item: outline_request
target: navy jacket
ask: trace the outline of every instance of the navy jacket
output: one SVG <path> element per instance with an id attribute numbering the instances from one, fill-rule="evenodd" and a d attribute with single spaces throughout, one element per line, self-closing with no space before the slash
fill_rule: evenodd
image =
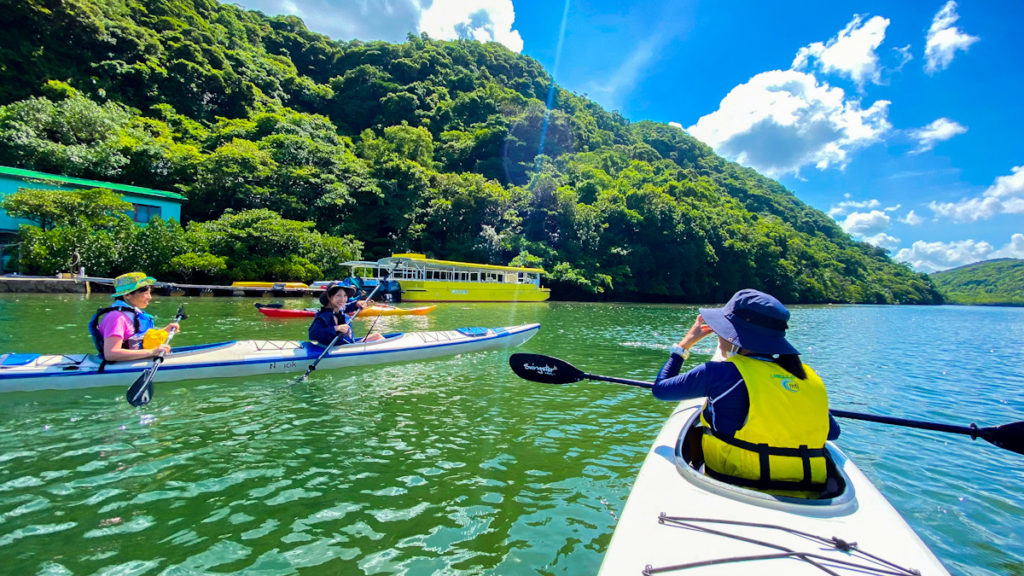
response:
<path id="1" fill-rule="evenodd" d="M 308 339 L 323 346 L 328 346 L 339 333 L 336 331 L 335 327 L 341 324 L 345 324 L 349 325 L 349 333 L 340 337 L 336 345 L 346 344 L 354 342 L 351 326 L 351 319 L 342 312 L 336 314 L 329 308 L 322 308 L 316 315 L 308 330 Z"/>

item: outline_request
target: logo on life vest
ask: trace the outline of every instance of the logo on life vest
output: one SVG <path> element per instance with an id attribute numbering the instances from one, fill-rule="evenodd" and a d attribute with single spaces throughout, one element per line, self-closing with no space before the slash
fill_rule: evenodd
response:
<path id="1" fill-rule="evenodd" d="M 785 390 L 792 392 L 799 392 L 800 390 L 799 383 L 794 381 L 790 378 L 782 378 L 780 383 Z"/>

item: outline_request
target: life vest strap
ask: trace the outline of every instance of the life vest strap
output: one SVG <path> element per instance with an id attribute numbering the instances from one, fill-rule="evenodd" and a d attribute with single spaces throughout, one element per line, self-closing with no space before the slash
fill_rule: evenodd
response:
<path id="1" fill-rule="evenodd" d="M 757 444 L 738 439 L 734 437 L 716 435 L 708 428 L 704 428 L 704 433 L 727 444 L 758 454 L 759 458 L 759 474 L 760 478 L 756 480 L 734 476 L 715 471 L 709 466 L 705 466 L 705 470 L 708 475 L 722 481 L 741 486 L 759 489 L 815 491 L 825 489 L 825 483 L 814 483 L 812 479 L 811 458 L 825 458 L 826 452 L 825 447 L 812 449 L 803 444 L 797 448 L 775 447 L 763 443 Z M 801 458 L 803 477 L 800 481 L 775 480 L 771 478 L 770 463 L 770 456 L 794 457 Z"/>
<path id="2" fill-rule="evenodd" d="M 774 456 L 799 457 L 825 457 L 826 451 L 824 447 L 814 449 L 803 446 L 797 448 L 773 447 L 767 444 L 757 444 L 738 439 L 734 437 L 715 434 L 709 429 L 705 427 L 704 432 L 723 442 L 753 452 L 760 453 L 764 451 L 769 455 Z"/>
<path id="3" fill-rule="evenodd" d="M 827 486 L 826 483 L 812 483 L 806 475 L 804 480 L 796 481 L 772 480 L 760 479 L 756 480 L 734 476 L 718 472 L 705 465 L 705 474 L 715 479 L 734 485 L 761 490 L 778 490 L 819 492 L 824 491 Z"/>

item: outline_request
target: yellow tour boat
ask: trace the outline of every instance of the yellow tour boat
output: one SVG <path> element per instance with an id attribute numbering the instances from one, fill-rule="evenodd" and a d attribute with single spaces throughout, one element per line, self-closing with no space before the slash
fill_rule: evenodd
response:
<path id="1" fill-rule="evenodd" d="M 342 264 L 352 268 L 352 272 L 362 281 L 378 282 L 391 270 L 389 281 L 399 283 L 400 293 L 391 286 L 381 293 L 391 294 L 394 299 L 409 302 L 539 302 L 548 300 L 551 289 L 540 287 L 540 279 L 543 269 L 535 268 L 478 264 L 427 258 L 423 254 L 411 253 L 398 253 L 376 261 L 349 261 Z"/>

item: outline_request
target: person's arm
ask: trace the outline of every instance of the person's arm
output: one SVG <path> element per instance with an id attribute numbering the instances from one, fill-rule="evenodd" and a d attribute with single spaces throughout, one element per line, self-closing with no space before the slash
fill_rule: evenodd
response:
<path id="1" fill-rule="evenodd" d="M 827 438 L 829 440 L 835 440 L 840 436 L 841 432 L 840 426 L 833 416 L 829 413 L 829 430 Z"/>
<path id="2" fill-rule="evenodd" d="M 333 314 L 327 313 L 322 311 L 316 315 L 308 331 L 308 336 L 310 340 L 325 346 L 329 344 L 338 333 L 338 327 L 333 319 Z"/>
<path id="3" fill-rule="evenodd" d="M 652 391 L 653 395 L 660 400 L 675 401 L 709 395 L 710 386 L 716 381 L 709 377 L 709 365 L 716 363 L 707 363 L 699 365 L 684 374 L 677 374 L 682 363 L 682 357 L 673 353 L 659 374 Z"/>
<path id="4" fill-rule="evenodd" d="M 342 338 L 340 339 L 340 343 L 346 344 L 355 342 L 351 322 L 351 317 L 343 314 L 341 318 L 337 319 L 337 324 L 336 331 L 342 334 Z"/>
<path id="5" fill-rule="evenodd" d="M 104 357 L 107 361 L 114 362 L 132 361 L 153 358 L 159 355 L 161 351 L 169 352 L 171 348 L 166 344 L 162 344 L 153 349 L 143 349 L 135 350 L 122 348 L 124 340 L 117 336 L 104 337 Z"/>
<path id="6" fill-rule="evenodd" d="M 116 311 L 106 314 L 97 328 L 103 338 L 103 356 L 105 360 L 112 362 L 141 360 L 155 357 L 163 349 L 169 350 L 169 346 L 163 345 L 151 350 L 143 349 L 133 350 L 122 347 L 126 339 L 133 336 L 133 324 L 128 315 L 121 312 Z"/>

